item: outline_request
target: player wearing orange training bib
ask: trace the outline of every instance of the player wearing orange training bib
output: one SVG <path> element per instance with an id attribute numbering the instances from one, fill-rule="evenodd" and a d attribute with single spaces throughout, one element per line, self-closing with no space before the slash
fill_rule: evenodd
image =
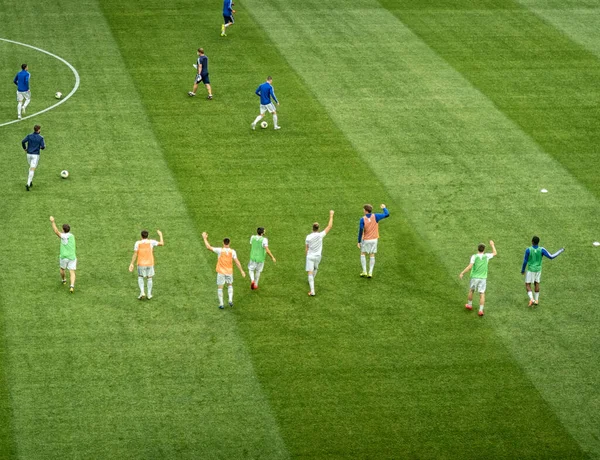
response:
<path id="1" fill-rule="evenodd" d="M 378 224 L 379 220 L 389 217 L 389 212 L 385 205 L 381 204 L 382 213 L 373 214 L 373 205 L 367 204 L 363 206 L 364 216 L 360 219 L 358 238 L 358 247 L 361 251 L 361 264 L 362 268 L 361 277 L 372 278 L 375 261 L 375 255 L 377 252 L 377 245 L 379 237 Z M 369 271 L 367 272 L 366 254 L 370 255 L 370 264 Z"/>
<path id="2" fill-rule="evenodd" d="M 149 232 L 144 229 L 141 233 L 142 239 L 136 242 L 134 246 L 134 253 L 128 271 L 133 272 L 135 262 L 137 257 L 138 277 L 138 283 L 140 290 L 139 300 L 146 298 L 149 300 L 152 299 L 152 293 L 154 270 L 154 260 L 153 249 L 157 246 L 164 246 L 163 236 L 161 231 L 157 230 L 160 240 L 161 241 L 152 240 L 148 239 Z M 144 278 L 147 278 L 147 298 L 144 289 Z"/>
<path id="3" fill-rule="evenodd" d="M 237 257 L 237 252 L 230 247 L 230 238 L 224 238 L 222 248 L 213 248 L 208 241 L 208 236 L 206 232 L 203 232 L 202 235 L 205 245 L 208 250 L 217 254 L 218 258 L 216 267 L 217 277 L 217 291 L 219 303 L 219 308 L 223 310 L 223 290 L 224 284 L 228 284 L 228 290 L 229 306 L 233 308 L 233 266 L 234 260 L 244 279 L 246 275 Z"/>

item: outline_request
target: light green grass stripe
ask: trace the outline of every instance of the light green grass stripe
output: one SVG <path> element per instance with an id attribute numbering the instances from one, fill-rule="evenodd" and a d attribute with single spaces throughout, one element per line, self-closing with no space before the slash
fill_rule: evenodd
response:
<path id="1" fill-rule="evenodd" d="M 245 3 L 281 52 L 316 95 L 331 116 L 394 197 L 402 205 L 419 233 L 426 239 L 452 275 L 459 274 L 479 241 L 495 238 L 501 255 L 491 263 L 486 320 L 492 324 L 568 429 L 587 451 L 600 454 L 600 446 L 593 436 L 597 420 L 598 388 L 592 384 L 600 378 L 597 360 L 598 343 L 595 339 L 600 319 L 595 306 L 598 302 L 598 252 L 592 253 L 591 242 L 597 237 L 599 205 L 595 198 L 482 95 L 389 12 L 368 0 L 355 3 L 352 9 L 337 9 L 334 15 L 327 6 L 315 1 L 292 4 L 275 0 L 264 2 L 249 0 Z M 542 243 L 555 250 L 563 244 L 569 248 L 565 256 L 545 265 L 542 308 L 532 313 L 524 308 L 526 298 L 519 273 L 523 251 L 534 233 L 541 233 Z M 543 186 L 551 191 L 545 196 L 538 192 Z"/>
<path id="2" fill-rule="evenodd" d="M 199 275 L 198 266 L 215 263 L 207 258 L 147 121 L 145 112 L 96 1 L 86 2 L 45 2 L 41 11 L 34 4 L 3 5 L 4 33 L 18 39 L 41 43 L 67 58 L 80 70 L 83 85 L 72 102 L 40 118 L 48 144 L 30 194 L 23 191 L 24 158 L 16 153 L 0 172 L 0 183 L 7 184 L 0 207 L 8 241 L 19 242 L 2 246 L 2 313 L 6 322 L 8 353 L 8 382 L 13 401 L 15 434 L 21 458 L 194 458 L 287 457 L 277 426 L 255 376 L 248 353 L 237 332 L 235 321 L 199 299 L 214 298 L 213 272 Z M 158 249 L 154 300 L 150 303 L 138 303 L 136 279 L 126 271 L 133 243 L 142 227 L 163 229 L 168 245 Z M 50 231 L 48 216 L 54 213 L 61 222 L 69 220 L 78 239 L 79 272 L 77 292 L 71 297 L 57 284 L 57 241 Z M 18 143 L 30 127 L 10 125 L 1 137 Z M 20 21 L 33 21 L 43 12 L 45 29 L 21 31 Z M 66 166 L 73 172 L 69 181 L 61 181 L 56 173 Z M 13 258 L 16 244 L 24 264 L 7 264 Z"/>

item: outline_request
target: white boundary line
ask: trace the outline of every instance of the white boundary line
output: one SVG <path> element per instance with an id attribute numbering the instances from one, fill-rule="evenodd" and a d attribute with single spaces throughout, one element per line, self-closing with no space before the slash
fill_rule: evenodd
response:
<path id="1" fill-rule="evenodd" d="M 0 127 L 20 122 L 33 117 L 44 113 L 57 107 L 65 102 L 78 90 L 80 83 L 80 77 L 76 69 L 68 62 L 64 59 L 50 52 L 34 46 L 27 44 L 3 38 L 0 38 L 0 41 L 2 41 L 27 47 L 46 54 L 57 59 L 66 65 L 73 73 L 75 77 L 75 85 L 69 94 L 55 104 L 41 111 L 25 117 L 21 119 L 17 119 L 4 123 L 0 123 Z"/>

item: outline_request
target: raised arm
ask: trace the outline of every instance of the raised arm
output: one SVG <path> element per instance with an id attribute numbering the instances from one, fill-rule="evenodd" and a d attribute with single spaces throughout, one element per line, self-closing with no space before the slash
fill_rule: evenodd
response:
<path id="1" fill-rule="evenodd" d="M 542 255 L 550 259 L 553 259 L 557 257 L 565 251 L 565 248 L 563 248 L 559 249 L 556 253 L 552 254 L 551 254 L 544 248 L 542 248 Z"/>
<path id="2" fill-rule="evenodd" d="M 389 217 L 389 212 L 385 204 L 381 204 L 380 206 L 383 211 L 383 213 L 379 213 L 375 214 L 376 222 L 378 222 L 382 219 Z"/>
<path id="3" fill-rule="evenodd" d="M 497 252 L 494 241 L 493 240 L 489 240 L 491 241 L 489 242 L 491 247 L 492 247 L 492 252 L 493 256 L 496 256 L 497 254 Z"/>
<path id="4" fill-rule="evenodd" d="M 330 231 L 333 225 L 333 222 L 334 210 L 330 210 L 330 215 L 328 225 L 324 230 L 326 234 Z"/>
<path id="5" fill-rule="evenodd" d="M 61 237 L 61 233 L 57 227 L 55 223 L 55 220 L 53 216 L 50 216 L 50 223 L 51 221 L 52 228 L 54 232 L 59 238 Z"/>
<path id="6" fill-rule="evenodd" d="M 162 232 L 159 230 L 157 230 L 157 234 L 158 234 L 160 239 L 158 243 L 159 246 L 164 246 L 164 241 Z"/>
<path id="7" fill-rule="evenodd" d="M 203 232 L 202 235 L 206 247 L 209 251 L 213 251 L 213 248 L 209 243 L 207 239 L 208 236 L 206 232 Z"/>

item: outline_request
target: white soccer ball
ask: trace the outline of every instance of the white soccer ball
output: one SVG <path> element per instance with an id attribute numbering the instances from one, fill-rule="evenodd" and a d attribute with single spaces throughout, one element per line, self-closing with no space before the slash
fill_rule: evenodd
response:
<path id="1" fill-rule="evenodd" d="M 68 178 L 69 174 L 70 173 L 66 170 L 62 170 L 60 174 L 63 179 L 64 179 Z"/>
<path id="2" fill-rule="evenodd" d="M 264 129 L 268 127 L 268 123 L 266 121 L 262 121 L 260 125 L 262 129 L 263 128 Z"/>
<path id="3" fill-rule="evenodd" d="M 61 99 L 62 95 L 62 93 L 60 92 L 56 92 L 55 94 L 55 98 L 57 99 Z"/>

